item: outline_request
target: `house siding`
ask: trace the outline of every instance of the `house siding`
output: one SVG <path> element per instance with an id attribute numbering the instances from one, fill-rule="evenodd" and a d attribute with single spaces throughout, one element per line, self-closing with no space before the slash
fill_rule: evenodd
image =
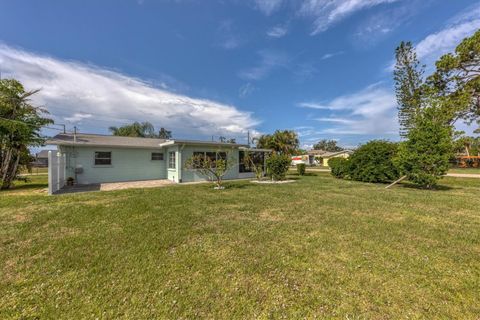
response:
<path id="1" fill-rule="evenodd" d="M 173 146 L 155 149 L 107 147 L 77 146 L 74 148 L 70 146 L 59 146 L 59 151 L 66 154 L 66 177 L 75 177 L 77 184 L 87 184 L 109 182 L 162 179 L 167 179 L 176 182 L 195 182 L 208 180 L 208 177 L 204 176 L 197 170 L 193 170 L 185 168 L 185 164 L 188 159 L 193 156 L 193 152 L 230 152 L 229 160 L 234 161 L 235 165 L 228 171 L 224 177 L 225 180 L 244 178 L 253 178 L 255 173 L 239 173 L 239 149 L 235 148 L 221 149 L 209 146 L 179 145 L 173 145 Z M 112 153 L 112 165 L 94 165 L 95 151 L 104 151 Z M 175 152 L 175 157 L 176 165 L 174 169 L 168 168 L 169 160 L 169 152 Z M 163 160 L 151 160 L 151 152 L 162 152 L 164 155 Z M 83 172 L 75 175 L 75 168 L 82 168 Z"/>
<path id="2" fill-rule="evenodd" d="M 168 159 L 168 155 L 165 149 L 160 148 L 156 149 L 119 148 L 105 147 L 74 147 L 60 146 L 59 151 L 66 154 L 66 171 L 67 177 L 75 177 L 75 167 L 83 169 L 83 173 L 76 174 L 76 181 L 80 184 L 87 184 L 107 182 L 129 181 L 140 180 L 167 179 L 167 172 L 166 168 Z M 106 151 L 112 153 L 112 164 L 104 166 L 94 165 L 94 156 L 96 151 Z M 151 160 L 151 152 L 164 152 L 164 160 Z"/>
<path id="3" fill-rule="evenodd" d="M 323 166 L 328 167 L 329 165 L 328 166 L 328 161 L 333 158 L 339 157 L 343 158 L 347 158 L 351 155 L 349 153 L 345 152 L 346 153 L 341 153 L 331 157 L 325 158 L 323 158 Z"/>

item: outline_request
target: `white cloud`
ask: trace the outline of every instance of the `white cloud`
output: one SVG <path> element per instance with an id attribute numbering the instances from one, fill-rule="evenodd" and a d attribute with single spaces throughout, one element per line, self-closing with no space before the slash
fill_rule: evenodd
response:
<path id="1" fill-rule="evenodd" d="M 387 37 L 398 28 L 406 23 L 419 12 L 421 11 L 421 7 L 428 5 L 428 1 L 416 0 L 410 0 L 410 1 L 402 3 L 402 5 L 395 6 L 368 16 L 368 17 L 363 20 L 356 29 L 354 36 L 354 41 L 357 46 L 366 47 L 373 45 Z"/>
<path id="2" fill-rule="evenodd" d="M 423 59 L 429 62 L 435 60 L 444 54 L 453 51 L 456 46 L 465 38 L 472 35 L 480 28 L 480 5 L 478 2 L 477 4 L 469 8 L 457 15 L 447 23 L 445 28 L 435 33 L 429 35 L 417 44 L 416 47 L 417 54 L 419 59 Z"/>
<path id="3" fill-rule="evenodd" d="M 379 84 L 373 84 L 360 91 L 350 94 L 340 96 L 326 103 L 304 102 L 299 104 L 300 107 L 322 110 L 322 116 L 326 111 L 330 115 L 315 118 L 313 119 L 322 122 L 327 122 L 334 125 L 316 132 L 318 134 L 332 134 L 365 135 L 369 134 L 374 135 L 391 135 L 397 133 L 396 101 L 395 96 L 389 89 L 383 87 Z"/>
<path id="4" fill-rule="evenodd" d="M 325 122 L 338 123 L 343 124 L 353 124 L 357 122 L 354 120 L 342 118 L 326 117 L 321 117 L 313 119 L 318 121 Z"/>
<path id="5" fill-rule="evenodd" d="M 243 134 L 255 127 L 259 122 L 248 112 L 244 112 L 232 106 L 205 99 L 197 99 L 153 87 L 138 79 L 95 66 L 77 62 L 65 61 L 20 50 L 4 45 L 0 45 L 0 62 L 4 75 L 15 77 L 29 89 L 42 88 L 35 98 L 34 102 L 45 106 L 56 119 L 66 119 L 72 121 L 82 120 L 82 128 L 96 128 L 96 131 L 105 131 L 108 126 L 121 124 L 132 121 L 149 121 L 158 127 L 162 126 L 173 130 L 176 136 L 210 136 L 214 134 Z"/>
<path id="6" fill-rule="evenodd" d="M 313 35 L 320 33 L 326 30 L 336 23 L 353 14 L 356 12 L 369 8 L 383 4 L 387 4 L 399 1 L 401 0 L 307 0 L 302 3 L 299 13 L 304 16 L 312 17 L 314 20 L 314 27 L 311 33 Z"/>
<path id="7" fill-rule="evenodd" d="M 280 38 L 286 35 L 288 31 L 288 28 L 285 26 L 275 26 L 267 31 L 267 36 L 274 38 Z"/>
<path id="8" fill-rule="evenodd" d="M 455 48 L 463 39 L 472 35 L 480 28 L 480 3 L 477 3 L 461 12 L 448 21 L 443 29 L 427 36 L 415 46 L 417 57 L 421 62 L 426 64 L 428 68 L 433 68 L 435 61 L 443 55 L 449 52 L 453 52 Z M 395 69 L 395 60 L 392 59 L 384 70 L 390 73 Z"/>
<path id="9" fill-rule="evenodd" d="M 283 3 L 283 0 L 255 0 L 255 7 L 266 15 L 271 15 L 271 14 L 279 9 Z"/>
<path id="10" fill-rule="evenodd" d="M 269 50 L 263 50 L 258 53 L 260 57 L 260 60 L 257 66 L 241 71 L 239 74 L 240 77 L 247 80 L 259 80 L 264 78 L 268 76 L 272 72 L 276 69 L 283 67 L 287 67 L 288 63 L 288 57 L 285 53 Z"/>
<path id="11" fill-rule="evenodd" d="M 255 90 L 255 86 L 250 83 L 247 83 L 243 85 L 239 88 L 239 97 L 241 98 L 245 98 L 252 94 Z"/>
<path id="12" fill-rule="evenodd" d="M 72 116 L 68 117 L 64 117 L 63 119 L 68 122 L 74 123 L 79 122 L 86 119 L 92 118 L 93 115 L 92 114 L 80 113 L 74 113 Z"/>
<path id="13" fill-rule="evenodd" d="M 218 45 L 223 48 L 227 50 L 235 49 L 243 45 L 245 41 L 243 39 L 234 29 L 234 24 L 232 20 L 226 20 L 221 22 L 217 30 L 217 34 L 216 35 L 218 39 Z"/>
<path id="14" fill-rule="evenodd" d="M 343 50 L 338 52 L 328 53 L 324 54 L 321 58 L 321 60 L 326 60 L 334 57 L 337 56 L 344 54 Z"/>

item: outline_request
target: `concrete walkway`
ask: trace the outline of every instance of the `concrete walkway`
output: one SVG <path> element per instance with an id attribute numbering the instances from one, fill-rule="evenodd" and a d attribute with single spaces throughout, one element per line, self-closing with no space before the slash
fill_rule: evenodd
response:
<path id="1" fill-rule="evenodd" d="M 127 189 L 134 188 L 149 188 L 158 187 L 175 184 L 175 183 L 169 180 L 165 179 L 156 180 L 134 181 L 123 182 L 105 183 L 100 183 L 100 191 L 107 191 Z"/>
<path id="2" fill-rule="evenodd" d="M 103 191 L 108 191 L 128 189 L 137 188 L 150 188 L 167 186 L 177 184 L 174 182 L 165 179 L 159 180 L 149 180 L 135 181 L 117 182 L 96 184 L 80 185 L 70 186 L 66 186 L 57 192 L 56 194 L 75 193 L 80 192 Z"/>

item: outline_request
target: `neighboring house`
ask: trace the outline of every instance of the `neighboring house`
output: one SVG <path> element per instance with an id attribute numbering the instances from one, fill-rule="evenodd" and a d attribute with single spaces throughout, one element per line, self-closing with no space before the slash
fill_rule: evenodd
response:
<path id="1" fill-rule="evenodd" d="M 321 150 L 311 150 L 310 152 L 314 155 L 315 159 L 322 165 L 326 167 L 328 167 L 328 161 L 333 158 L 338 157 L 347 158 L 354 152 L 351 150 L 345 150 L 334 152 L 325 151 Z"/>
<path id="2" fill-rule="evenodd" d="M 328 162 L 331 158 L 338 157 L 348 158 L 353 152 L 352 150 L 344 150 L 336 152 L 331 152 L 323 150 L 309 150 L 306 155 L 302 155 L 292 156 L 292 166 L 300 163 L 304 163 L 308 165 L 320 165 L 328 167 Z"/>
<path id="3" fill-rule="evenodd" d="M 248 145 L 205 141 L 181 140 L 171 140 L 115 136 L 91 134 L 75 134 L 68 133 L 58 135 L 48 141 L 48 145 L 56 145 L 59 153 L 65 156 L 65 179 L 72 176 L 77 184 L 87 184 L 142 180 L 167 179 L 176 182 L 186 182 L 203 181 L 208 179 L 196 170 L 185 169 L 185 161 L 196 153 L 203 153 L 208 157 L 224 156 L 225 151 L 230 153 L 229 157 L 237 164 L 228 171 L 224 178 L 229 179 L 251 178 L 255 176 L 250 170 L 241 164 L 246 151 L 253 152 L 268 152 L 268 150 L 250 149 Z"/>
<path id="4" fill-rule="evenodd" d="M 57 152 L 54 150 L 41 150 L 41 151 L 37 153 L 35 157 L 35 161 L 32 164 L 33 167 L 47 167 L 48 165 L 48 152 L 51 151 Z"/>

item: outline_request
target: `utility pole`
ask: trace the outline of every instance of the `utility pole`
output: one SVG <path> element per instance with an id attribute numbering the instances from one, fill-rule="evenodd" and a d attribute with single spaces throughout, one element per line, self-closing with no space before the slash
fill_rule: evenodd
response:
<path id="1" fill-rule="evenodd" d="M 74 126 L 74 143 L 76 143 L 77 128 L 78 127 Z"/>
<path id="2" fill-rule="evenodd" d="M 250 133 L 248 129 L 247 134 L 247 142 L 250 147 Z"/>

